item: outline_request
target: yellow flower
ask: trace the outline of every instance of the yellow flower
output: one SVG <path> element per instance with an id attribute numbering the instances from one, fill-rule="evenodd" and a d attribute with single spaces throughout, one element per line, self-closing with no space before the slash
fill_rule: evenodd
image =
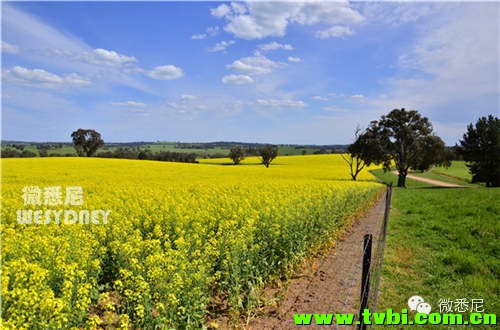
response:
<path id="1" fill-rule="evenodd" d="M 228 306 L 236 316 L 245 299 L 274 275 L 281 275 L 313 249 L 328 245 L 344 221 L 367 205 L 382 188 L 367 171 L 360 173 L 358 182 L 349 181 L 349 172 L 340 154 L 278 157 L 269 170 L 259 164 L 257 159 L 250 157 L 245 160 L 246 166 L 214 166 L 227 161 L 219 159 L 202 160 L 200 164 L 190 164 L 91 158 L 46 158 L 2 159 L 2 225 L 2 308 L 6 317 L 2 325 L 15 329 L 42 328 L 82 328 L 97 329 L 103 326 L 100 316 L 107 312 L 107 316 L 120 328 L 141 327 L 152 319 L 171 328 L 202 328 L 208 303 L 212 294 L 227 298 Z M 107 224 L 17 224 L 17 210 L 59 210 L 57 205 L 24 205 L 23 188 L 31 186 L 62 188 L 80 186 L 83 192 L 83 206 L 61 205 L 61 215 L 67 209 L 76 212 L 98 210 L 110 211 Z"/>

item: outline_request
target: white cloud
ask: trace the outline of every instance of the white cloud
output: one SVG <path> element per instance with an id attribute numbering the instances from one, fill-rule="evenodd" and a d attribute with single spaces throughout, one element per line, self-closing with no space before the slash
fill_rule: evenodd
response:
<path id="1" fill-rule="evenodd" d="M 205 32 L 206 33 L 195 34 L 191 36 L 191 39 L 196 40 L 200 40 L 204 39 L 209 36 L 214 36 L 218 33 L 219 29 L 218 25 L 213 27 L 208 27 Z"/>
<path id="2" fill-rule="evenodd" d="M 42 69 L 28 69 L 20 66 L 16 66 L 11 69 L 6 71 L 4 74 L 5 79 L 11 82 L 44 88 L 53 88 L 76 87 L 85 86 L 90 84 L 90 81 L 74 73 L 62 76 L 52 73 Z"/>
<path id="3" fill-rule="evenodd" d="M 76 52 L 58 48 L 52 49 L 45 49 L 41 52 L 48 58 L 57 57 L 71 60 L 73 64 L 76 62 L 88 64 L 95 66 L 104 66 L 118 68 L 126 65 L 127 66 L 133 65 L 138 61 L 135 57 L 122 54 L 115 51 L 98 48 L 91 51 L 82 51 Z"/>
<path id="4" fill-rule="evenodd" d="M 245 14 L 247 11 L 247 9 L 245 5 L 241 3 L 236 2 L 232 2 L 231 4 L 231 8 L 234 13 L 237 14 Z"/>
<path id="5" fill-rule="evenodd" d="M 318 101 L 327 101 L 328 99 L 327 97 L 316 95 L 317 96 L 312 96 L 311 98 Z"/>
<path id="6" fill-rule="evenodd" d="M 207 35 L 204 33 L 202 34 L 196 34 L 191 36 L 191 39 L 196 40 L 198 40 L 205 39 Z"/>
<path id="7" fill-rule="evenodd" d="M 295 63 L 303 61 L 300 59 L 302 58 L 296 57 L 289 56 L 288 59 L 289 62 L 295 62 Z"/>
<path id="8" fill-rule="evenodd" d="M 180 98 L 184 101 L 195 100 L 197 97 L 193 95 L 189 94 L 182 94 Z"/>
<path id="9" fill-rule="evenodd" d="M 19 47 L 15 45 L 8 43 L 4 41 L 2 41 L 2 53 L 16 54 L 19 53 Z"/>
<path id="10" fill-rule="evenodd" d="M 358 5 L 366 19 L 369 21 L 390 25 L 396 27 L 409 23 L 414 23 L 422 19 L 439 13 L 444 7 L 445 4 L 447 12 L 455 10 L 452 1 L 445 1 L 441 3 L 437 2 L 392 2 L 386 1 L 384 2 L 364 2 Z"/>
<path id="11" fill-rule="evenodd" d="M 232 64 L 225 66 L 229 69 L 250 75 L 266 74 L 271 72 L 279 67 L 279 63 L 275 62 L 260 54 L 256 54 L 255 56 L 245 57 L 235 61 Z"/>
<path id="12" fill-rule="evenodd" d="M 84 55 L 83 59 L 88 62 L 92 64 L 97 64 L 114 66 L 118 66 L 124 64 L 137 62 L 136 58 L 132 56 L 127 56 L 116 52 L 112 50 L 108 50 L 99 48 L 93 50 L 93 52 L 88 54 Z"/>
<path id="13" fill-rule="evenodd" d="M 363 16 L 357 11 L 349 6 L 348 2 L 320 1 L 269 2 L 254 1 L 244 3 L 244 5 L 239 3 L 230 7 L 225 4 L 220 5 L 216 8 L 212 9 L 212 15 L 218 18 L 223 18 L 227 21 L 224 30 L 235 35 L 236 37 L 244 39 L 261 39 L 267 37 L 281 37 L 286 34 L 286 30 L 289 24 L 312 25 L 320 24 L 331 26 L 341 24 L 345 25 L 352 24 L 358 24 L 364 21 Z"/>
<path id="14" fill-rule="evenodd" d="M 302 108 L 307 107 L 307 104 L 303 101 L 299 100 L 285 99 L 257 99 L 257 104 L 265 107 L 280 108 Z"/>
<path id="15" fill-rule="evenodd" d="M 211 14 L 216 17 L 218 18 L 222 18 L 229 14 L 231 12 L 231 8 L 225 4 L 222 4 L 217 7 L 218 8 L 211 9 Z"/>
<path id="16" fill-rule="evenodd" d="M 213 48 L 209 49 L 210 52 L 217 52 L 224 51 L 230 46 L 236 42 L 233 40 L 229 40 L 231 41 L 222 41 L 217 43 Z"/>
<path id="17" fill-rule="evenodd" d="M 488 69 L 498 66 L 499 60 L 498 56 L 499 38 L 499 33 L 497 28 L 499 20 L 494 8 L 490 11 L 487 6 L 472 6 L 464 13 L 451 22 L 429 33 L 425 33 L 409 53 L 401 56 L 401 65 L 413 68 L 440 78 L 454 78 L 458 74 L 463 75 L 470 74 L 477 77 L 479 73 L 488 75 Z M 482 18 L 479 22 L 474 18 L 474 14 Z"/>
<path id="18" fill-rule="evenodd" d="M 131 101 L 126 101 L 122 102 L 112 102 L 111 105 L 119 107 L 128 107 L 141 108 L 146 107 L 146 104 L 141 102 Z"/>
<path id="19" fill-rule="evenodd" d="M 212 27 L 208 27 L 206 30 L 206 34 L 209 36 L 214 36 L 218 34 L 219 30 L 219 26 L 214 26 Z"/>
<path id="20" fill-rule="evenodd" d="M 184 103 L 170 102 L 166 105 L 170 108 L 178 110 L 187 110 L 189 106 Z"/>
<path id="21" fill-rule="evenodd" d="M 182 69 L 173 65 L 165 65 L 163 66 L 158 66 L 153 69 L 153 70 L 145 72 L 147 73 L 145 74 L 151 78 L 158 80 L 173 80 L 178 79 L 184 76 Z"/>
<path id="22" fill-rule="evenodd" d="M 355 94 L 351 95 L 351 98 L 356 100 L 360 100 L 365 99 L 365 96 L 361 94 Z"/>
<path id="23" fill-rule="evenodd" d="M 408 49 L 400 59 L 400 66 L 407 71 L 416 71 L 420 75 L 407 77 L 395 77 L 385 82 L 389 91 L 387 97 L 374 100 L 374 104 L 378 106 L 382 105 L 392 106 L 399 102 L 398 107 L 404 106 L 421 110 L 427 109 L 433 112 L 432 118 L 440 120 L 450 119 L 468 121 L 475 120 L 472 116 L 473 111 L 457 111 L 457 107 L 463 107 L 468 104 L 474 108 L 476 112 L 483 106 L 482 111 L 492 112 L 491 108 L 498 109 L 498 105 L 500 85 L 498 73 L 500 69 L 499 48 L 500 33 L 498 29 L 499 20 L 498 15 L 499 3 L 462 3 L 452 11 L 448 11 L 445 15 L 437 16 L 427 24 L 421 27 L 420 36 L 412 47 Z M 490 102 L 489 110 L 484 107 L 485 102 Z"/>
<path id="24" fill-rule="evenodd" d="M 288 44 L 282 44 L 275 41 L 269 43 L 260 45 L 258 47 L 260 50 L 265 51 L 281 49 L 286 50 L 292 50 L 294 49 L 292 45 Z"/>
<path id="25" fill-rule="evenodd" d="M 353 35 L 354 33 L 349 27 L 341 26 L 333 26 L 328 29 L 316 32 L 316 37 L 321 39 L 325 39 L 333 37 L 340 37 L 344 36 Z"/>
<path id="26" fill-rule="evenodd" d="M 146 110 L 141 108 L 136 108 L 132 107 L 128 109 L 128 111 L 137 115 L 144 116 L 150 116 L 150 115 Z"/>
<path id="27" fill-rule="evenodd" d="M 11 38 L 16 41 L 18 47 L 25 49 L 62 49 L 76 53 L 83 53 L 92 49 L 79 39 L 67 33 L 62 33 L 31 15 L 19 10 L 14 6 L 6 3 L 2 3 L 2 35 Z"/>
<path id="28" fill-rule="evenodd" d="M 136 79 L 133 70 L 127 70 L 131 67 L 135 69 L 136 63 L 131 61 L 134 57 L 121 54 L 115 50 L 108 50 L 95 52 L 95 47 L 90 46 L 67 30 L 62 30 L 52 26 L 39 18 L 25 12 L 14 4 L 2 3 L 2 36 L 8 41 L 14 43 L 21 51 L 18 55 L 23 62 L 13 64 L 27 63 L 22 65 L 27 67 L 46 68 L 52 72 L 74 72 L 90 79 L 95 83 L 95 87 L 113 84 L 124 85 L 150 93 L 154 92 L 140 80 Z"/>
<path id="29" fill-rule="evenodd" d="M 338 113 L 342 113 L 349 112 L 349 110 L 345 108 L 342 108 L 334 105 L 332 106 L 323 107 L 323 110 L 329 112 Z"/>
<path id="30" fill-rule="evenodd" d="M 247 84 L 255 82 L 254 81 L 250 76 L 246 75 L 227 75 L 222 78 L 222 82 L 225 84 L 233 84 L 240 85 Z"/>

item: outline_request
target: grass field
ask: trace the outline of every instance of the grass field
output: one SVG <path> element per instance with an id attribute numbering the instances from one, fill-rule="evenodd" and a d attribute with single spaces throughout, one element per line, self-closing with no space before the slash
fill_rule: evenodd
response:
<path id="1" fill-rule="evenodd" d="M 469 170 L 466 166 L 464 161 L 453 161 L 450 167 L 447 168 L 443 167 L 434 167 L 430 170 L 422 173 L 417 171 L 409 173 L 416 176 L 417 176 L 431 179 L 450 183 L 470 187 L 475 187 L 484 186 L 484 183 L 471 183 L 471 179 L 472 177 Z"/>
<path id="2" fill-rule="evenodd" d="M 165 142 L 160 143 L 156 143 L 145 145 L 144 148 L 147 148 L 154 152 L 168 151 L 173 152 L 180 152 L 202 154 L 228 154 L 230 149 L 226 148 L 217 147 L 213 148 L 184 148 L 180 147 L 175 143 Z"/>
<path id="3" fill-rule="evenodd" d="M 498 299 L 500 291 L 500 262 L 498 258 L 500 247 L 500 224 L 498 216 L 500 212 L 500 188 L 463 189 L 395 189 L 393 196 L 380 296 L 379 310 L 391 308 L 397 311 L 407 307 L 407 298 L 418 294 L 431 304 L 433 311 L 439 311 L 439 302 L 441 298 L 454 300 L 465 297 L 469 302 L 473 299 L 483 299 L 485 312 L 500 314 L 500 307 Z"/>
<path id="4" fill-rule="evenodd" d="M 450 167 L 446 168 L 442 167 L 437 167 L 433 168 L 433 172 L 437 173 L 463 180 L 463 181 L 470 182 L 471 180 L 471 175 L 464 161 L 453 161 Z"/>
<path id="5" fill-rule="evenodd" d="M 87 158 L 44 158 L 2 159 L 2 325 L 4 329 L 119 328 L 153 328 L 158 325 L 166 328 L 201 329 L 207 315 L 221 313 L 237 318 L 240 312 L 254 306 L 260 289 L 273 278 L 283 278 L 310 253 L 331 245 L 351 218 L 370 204 L 383 187 L 366 171 L 362 173 L 360 182 L 350 182 L 347 166 L 339 155 L 278 157 L 267 169 L 254 158 L 247 158 L 242 166 L 224 165 L 228 159 L 211 160 L 204 164 L 191 164 L 130 160 Z M 43 224 L 18 224 L 17 211 L 26 210 L 68 210 L 80 213 L 81 219 L 74 225 L 65 220 L 55 224 L 55 215 L 37 220 Z M 75 186 L 83 189 L 83 205 L 65 205 L 66 188 Z M 86 224 L 85 211 L 109 210 L 107 223 Z M 32 201 L 38 196 L 42 205 L 30 205 L 26 196 Z M 60 186 L 59 195 L 53 191 Z"/>
<path id="6" fill-rule="evenodd" d="M 410 174 L 419 177 L 428 178 L 434 180 L 440 181 L 457 185 L 468 187 L 476 187 L 484 186 L 484 184 L 478 183 L 471 183 L 470 180 L 468 181 L 458 178 L 445 175 L 439 173 L 434 170 L 433 170 L 426 172 L 422 173 L 418 172 L 412 172 L 408 174 Z"/>

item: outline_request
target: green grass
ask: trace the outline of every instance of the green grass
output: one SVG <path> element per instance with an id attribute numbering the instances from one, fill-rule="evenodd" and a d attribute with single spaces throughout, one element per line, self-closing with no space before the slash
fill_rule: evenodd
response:
<path id="1" fill-rule="evenodd" d="M 228 154 L 229 149 L 219 147 L 213 148 L 180 148 L 176 143 L 166 142 L 162 142 L 160 143 L 156 143 L 145 145 L 141 148 L 143 149 L 147 148 L 153 152 L 157 152 L 166 151 L 173 152 L 194 153 L 199 155 L 210 154 Z"/>
<path id="2" fill-rule="evenodd" d="M 471 180 L 471 173 L 470 175 L 469 170 L 466 166 L 464 161 L 453 161 L 450 167 L 449 168 L 439 167 L 434 167 L 433 172 L 437 173 L 463 180 L 464 181 L 470 182 Z"/>
<path id="3" fill-rule="evenodd" d="M 472 177 L 464 161 L 453 161 L 450 167 L 446 168 L 444 167 L 435 167 L 428 171 L 423 173 L 415 172 L 410 173 L 414 175 L 436 180 L 447 182 L 459 185 L 468 186 L 473 187 L 484 186 L 484 184 L 476 183 L 471 183 Z"/>
<path id="4" fill-rule="evenodd" d="M 420 173 L 422 172 L 412 172 L 409 174 L 416 176 L 445 182 L 458 185 L 469 187 L 478 187 L 481 185 L 478 183 L 471 183 L 470 180 L 465 180 L 461 178 L 458 178 L 442 174 L 440 172 L 436 172 L 436 168 L 426 172 Z M 444 170 L 440 168 L 441 172 L 442 171 Z"/>
<path id="5" fill-rule="evenodd" d="M 397 311 L 407 307 L 407 301 L 410 296 L 419 295 L 432 305 L 433 311 L 439 312 L 439 298 L 447 298 L 454 300 L 458 298 L 477 299 L 484 299 L 484 308 L 487 313 L 500 314 L 498 299 L 500 291 L 500 261 L 498 257 L 500 250 L 500 224 L 498 216 L 500 212 L 500 189 L 496 188 L 464 189 L 395 189 L 393 193 L 392 207 L 388 230 L 388 237 L 384 260 L 384 265 L 378 310 L 391 308 Z M 474 329 L 482 328 L 475 325 Z"/>
<path id="6" fill-rule="evenodd" d="M 74 147 L 66 146 L 52 150 L 49 150 L 48 154 L 61 155 L 71 154 L 76 156 L 77 155 L 75 150 Z M 37 153 L 37 151 L 33 151 L 36 153 Z M 36 149 L 35 147 L 34 149 Z"/>

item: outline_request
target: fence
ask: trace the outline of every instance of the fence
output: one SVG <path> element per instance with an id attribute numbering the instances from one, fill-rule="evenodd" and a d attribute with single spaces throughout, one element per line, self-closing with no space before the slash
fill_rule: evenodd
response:
<path id="1" fill-rule="evenodd" d="M 373 233 L 364 235 L 361 286 L 359 318 L 360 321 L 359 330 L 367 330 L 367 325 L 363 323 L 363 318 L 361 315 L 364 309 L 368 308 L 372 311 L 377 311 L 378 296 L 384 252 L 386 243 L 387 227 L 391 205 L 392 189 L 392 183 L 387 186 L 386 192 L 384 216 L 377 234 L 375 243 L 373 240 Z M 371 283 L 373 283 L 374 287 L 370 287 Z M 371 324 L 370 328 L 374 326 Z"/>

